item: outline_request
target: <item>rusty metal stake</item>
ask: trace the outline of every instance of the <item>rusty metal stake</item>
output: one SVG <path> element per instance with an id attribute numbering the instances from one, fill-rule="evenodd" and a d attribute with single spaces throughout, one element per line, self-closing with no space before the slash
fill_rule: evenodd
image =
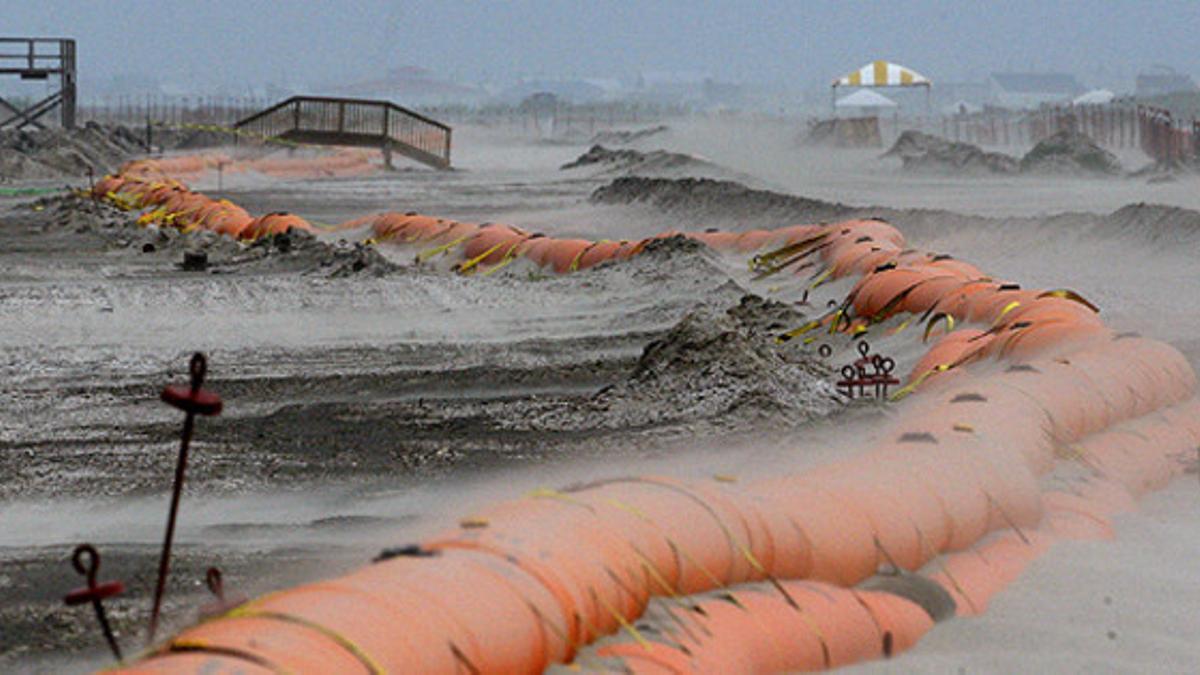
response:
<path id="1" fill-rule="evenodd" d="M 68 606 L 74 606 L 86 603 L 92 604 L 99 624 L 110 649 L 118 662 L 123 660 L 122 654 L 106 616 L 102 602 L 106 598 L 120 594 L 125 590 L 121 581 L 114 581 L 98 584 L 96 578 L 100 565 L 100 554 L 91 544 L 81 544 L 75 548 L 72 557 L 72 565 L 78 573 L 86 578 L 87 586 L 70 592 L 64 598 L 64 603 Z M 82 559 L 87 556 L 87 563 Z"/>
<path id="2" fill-rule="evenodd" d="M 156 634 L 159 616 L 169 570 L 170 557 L 179 505 L 186 469 L 189 448 L 194 428 L 195 415 L 215 416 L 220 413 L 222 406 L 220 398 L 214 393 L 201 388 L 206 372 L 206 358 L 198 352 L 192 356 L 190 363 L 190 386 L 173 385 L 166 387 L 160 395 L 163 401 L 185 412 L 186 416 L 181 435 L 181 444 L 175 471 L 172 494 L 160 560 L 149 626 L 148 644 L 152 644 Z"/>
<path id="3" fill-rule="evenodd" d="M 224 614 L 246 602 L 247 598 L 240 594 L 227 595 L 223 583 L 222 575 L 218 567 L 209 567 L 206 572 L 205 583 L 209 591 L 214 597 L 214 601 L 201 606 L 199 613 L 201 620 L 206 620 Z"/>
<path id="4" fill-rule="evenodd" d="M 861 357 L 856 361 L 843 367 L 840 371 L 843 379 L 837 382 L 836 386 L 849 398 L 855 398 L 855 388 L 859 397 L 869 397 L 869 390 L 874 389 L 874 397 L 881 400 L 887 396 L 888 388 L 893 385 L 899 384 L 899 380 L 891 375 L 896 363 L 892 358 L 870 353 L 870 345 L 864 340 L 859 342 L 857 350 Z"/>

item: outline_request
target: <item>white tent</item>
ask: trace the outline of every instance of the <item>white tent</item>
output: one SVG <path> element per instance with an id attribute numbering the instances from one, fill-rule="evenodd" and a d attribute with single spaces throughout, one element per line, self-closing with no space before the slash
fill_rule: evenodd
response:
<path id="1" fill-rule="evenodd" d="M 834 105 L 838 108 L 894 108 L 898 106 L 896 102 L 876 92 L 866 89 L 861 89 L 852 93 L 837 100 Z"/>
<path id="2" fill-rule="evenodd" d="M 1101 105 L 1109 103 L 1115 98 L 1114 92 L 1106 89 L 1097 89 L 1085 93 L 1073 100 L 1073 105 Z"/>

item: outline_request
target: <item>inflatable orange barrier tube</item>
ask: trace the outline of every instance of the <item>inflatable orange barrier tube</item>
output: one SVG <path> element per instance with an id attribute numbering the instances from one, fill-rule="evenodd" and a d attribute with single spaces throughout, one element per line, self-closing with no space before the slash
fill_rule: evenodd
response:
<path id="1" fill-rule="evenodd" d="M 622 641 L 598 647 L 594 652 L 599 661 L 588 666 L 599 669 L 610 665 L 612 672 L 655 673 L 710 673 L 725 672 L 765 673 L 823 670 L 896 654 L 911 648 L 933 625 L 933 621 L 919 605 L 898 596 L 876 591 L 849 590 L 836 586 L 807 582 L 786 582 L 778 587 L 758 585 L 743 587 L 716 597 L 700 598 L 688 619 L 696 624 L 690 627 L 658 622 L 658 630 L 643 643 Z"/>
<path id="2" fill-rule="evenodd" d="M 293 229 L 299 230 L 312 231 L 312 226 L 302 218 L 286 212 L 275 212 L 255 218 L 241 233 L 241 237 L 251 240 L 283 233 Z"/>
<path id="3" fill-rule="evenodd" d="M 93 195 L 98 199 L 129 200 L 138 208 L 157 207 L 154 211 L 144 215 L 139 222 L 173 226 L 183 230 L 201 228 L 236 238 L 250 240 L 283 233 L 293 229 L 311 231 L 315 229 L 305 220 L 292 214 L 274 213 L 254 218 L 239 207 L 228 202 L 214 200 L 200 193 L 191 191 L 177 181 L 165 177 L 163 166 L 194 166 L 193 162 L 140 160 L 124 165 L 117 176 L 104 177 L 94 186 Z"/>
<path id="4" fill-rule="evenodd" d="M 578 269 L 587 269 L 601 263 L 615 258 L 619 250 L 628 242 L 604 241 L 597 242 L 591 247 L 580 257 Z"/>
<path id="5" fill-rule="evenodd" d="M 975 613 L 1057 539 L 1112 536 L 1110 516 L 1179 472 L 1172 456 L 1200 442 L 1195 374 L 1179 352 L 1157 341 L 1111 333 L 1087 302 L 1068 292 L 1026 290 L 986 278 L 973 265 L 905 250 L 900 232 L 880 221 L 854 221 L 826 226 L 801 226 L 748 236 L 709 232 L 690 235 L 719 250 L 744 251 L 750 245 L 803 244 L 778 255 L 816 253 L 829 275 L 861 276 L 845 306 L 847 325 L 868 328 L 879 314 L 939 312 L 972 325 L 958 329 L 950 322 L 913 369 L 903 411 L 877 444 L 860 455 L 798 474 L 742 484 L 650 477 L 623 479 L 536 493 L 486 509 L 402 555 L 344 576 L 272 594 L 182 633 L 128 668 L 129 672 L 331 670 L 342 672 L 539 672 L 552 663 L 593 661 L 639 672 L 758 672 L 823 669 L 909 649 L 933 624 L 925 610 L 896 594 L 852 588 L 885 564 L 929 574 L 959 605 L 960 615 Z M 368 222 L 379 239 L 457 247 L 465 262 L 496 266 L 517 255 L 562 274 L 635 253 L 646 243 L 538 237 L 507 226 L 475 226 L 410 214 L 381 214 Z M 167 182 L 158 164 L 136 164 L 107 184 L 210 230 L 239 221 L 236 212 Z M 1096 474 L 1073 489 L 1042 490 L 1041 477 L 1061 462 L 1081 463 Z M 244 221 L 237 235 L 251 238 L 303 223 L 278 213 Z M 638 617 L 657 617 L 653 633 L 638 627 Z"/>
<path id="6" fill-rule="evenodd" d="M 1063 495 L 1038 498 L 1032 473 L 996 483 L 1004 468 L 980 455 L 974 477 L 984 498 L 972 499 L 974 515 L 959 519 L 961 497 L 939 490 L 940 481 L 920 480 L 924 468 L 941 465 L 967 472 L 950 446 L 920 442 L 913 449 L 877 451 L 806 475 L 745 488 L 766 501 L 753 501 L 734 490 L 655 479 L 609 482 L 501 505 L 469 520 L 468 525 L 425 543 L 424 549 L 441 554 L 385 563 L 338 580 L 311 585 L 254 602 L 242 615 L 286 617 L 285 624 L 320 625 L 322 632 L 356 636 L 352 643 L 374 663 L 419 672 L 450 672 L 457 668 L 526 673 L 570 656 L 579 645 L 620 629 L 645 611 L 647 599 L 730 587 L 714 606 L 702 605 L 712 640 L 671 634 L 678 646 L 601 648 L 595 656 L 621 658 L 636 671 L 646 659 L 652 668 L 685 666 L 686 673 L 745 667 L 749 672 L 830 667 L 884 654 L 884 632 L 910 645 L 928 628 L 929 620 L 904 609 L 903 600 L 877 599 L 895 612 L 869 611 L 870 604 L 830 601 L 840 593 L 861 593 L 838 589 L 815 592 L 810 582 L 784 582 L 789 602 L 775 588 L 752 596 L 733 585 L 758 578 L 792 556 L 779 546 L 811 547 L 811 578 L 819 578 L 822 565 L 839 584 L 856 583 L 885 559 L 916 568 L 940 550 L 982 533 L 985 508 L 991 525 L 1030 528 L 1019 535 L 1003 535 L 971 555 L 950 555 L 932 579 L 944 582 L 968 614 L 977 611 L 1050 542 L 1032 529 L 1040 521 L 1055 537 L 1106 536 L 1104 514 Z M 1083 444 L 1107 474 L 1149 486 L 1160 484 L 1169 472 L 1159 460 L 1133 464 L 1110 444 L 1117 438 L 1162 440 L 1143 422 L 1132 422 L 1139 433 L 1118 430 Z M 542 598 L 534 610 L 514 598 L 504 611 L 498 593 L 512 586 L 488 581 L 483 572 L 453 572 L 456 557 L 471 553 L 529 586 L 523 592 Z M 845 540 L 845 513 L 862 512 L 859 537 L 842 558 L 822 563 L 831 543 Z M 462 597 L 465 616 L 451 626 L 427 619 L 429 606 Z M 789 626 L 788 635 L 811 635 L 812 640 L 771 640 L 774 626 Z M 1195 443 L 1195 433 L 1182 429 L 1164 451 Z M 465 584 L 459 592 L 450 580 L 436 585 L 423 573 L 444 574 Z M 803 536 L 775 537 L 789 520 Z M 1038 405 L 1062 409 L 1070 404 L 1049 398 Z M 500 626 L 506 636 L 491 644 L 488 632 Z M 900 617 L 894 631 L 879 628 L 892 615 Z M 905 534 L 918 522 L 927 538 Z M 823 538 L 819 526 L 829 524 L 838 530 Z M 858 572 L 845 572 L 862 551 Z M 789 515 L 766 519 L 775 506 Z M 779 605 L 768 608 L 759 601 L 776 597 Z M 761 569 L 752 564 L 746 552 L 756 552 Z M 822 518 L 820 505 L 832 504 L 834 510 Z M 1020 485 L 1032 498 L 1011 491 Z M 480 624 L 463 629 L 473 615 Z M 420 645 L 451 645 L 429 651 Z M 459 616 L 449 609 L 437 616 Z M 618 512 L 623 519 L 606 524 Z"/>
<path id="7" fill-rule="evenodd" d="M 738 635 L 736 639 L 721 639 L 715 631 L 706 632 L 707 640 L 697 638 L 698 631 L 683 631 L 657 624 L 651 650 L 624 635 L 591 651 L 610 660 L 599 664 L 615 672 L 716 672 L 731 668 L 755 672 L 776 672 L 782 670 L 816 670 L 844 664 L 830 647 L 837 642 L 817 638 L 826 651 L 823 662 L 808 640 L 784 640 L 773 643 L 767 636 L 775 627 L 784 626 L 818 605 L 786 582 L 781 588 L 800 606 L 782 614 L 758 607 L 743 593 L 729 593 L 720 607 L 702 606 L 712 622 L 729 620 L 731 625 L 722 625 L 720 636 Z M 1132 495 L 1103 473 L 1087 476 L 1067 490 L 1050 490 L 1040 496 L 1046 515 L 1036 526 L 1003 530 L 967 552 L 948 555 L 935 566 L 928 578 L 940 584 L 956 603 L 958 616 L 982 614 L 994 595 L 1019 576 L 1025 567 L 1061 539 L 1103 539 L 1113 537 L 1111 516 L 1134 507 Z M 1142 467 L 1116 470 L 1128 478 L 1157 476 L 1158 486 L 1180 467 L 1163 462 L 1177 453 L 1194 449 L 1200 437 L 1197 430 L 1171 422 L 1200 414 L 1200 400 L 1194 398 L 1099 435 L 1085 444 L 1098 449 L 1123 438 L 1125 454 L 1145 460 Z M 892 653 L 911 647 L 933 625 L 929 618 L 909 601 L 887 593 L 867 594 L 855 592 L 862 605 L 869 608 L 878 628 L 877 636 L 888 635 Z M 871 645 L 870 634 L 848 625 L 820 632 L 860 645 Z M 839 590 L 823 589 L 822 598 L 828 602 Z M 890 614 L 879 605 L 902 610 Z M 793 660 L 778 662 L 780 653 Z M 792 627 L 789 635 L 805 633 Z M 837 613 L 826 610 L 817 616 Z"/>

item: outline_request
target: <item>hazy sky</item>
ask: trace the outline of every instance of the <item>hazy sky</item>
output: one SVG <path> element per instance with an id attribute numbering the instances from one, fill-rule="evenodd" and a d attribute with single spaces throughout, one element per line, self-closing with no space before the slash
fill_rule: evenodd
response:
<path id="1" fill-rule="evenodd" d="M 993 69 L 1065 69 L 1093 82 L 1102 72 L 1128 79 L 1150 64 L 1167 64 L 1191 75 L 1200 75 L 1200 1 L 1006 0 L 999 2 L 917 0 L 812 2 L 667 0 L 646 2 L 590 0 L 484 2 L 371 0 L 280 2 L 256 0 L 0 0 L 0 32 L 9 35 L 63 35 L 78 39 L 82 88 L 122 73 L 157 73 L 162 81 L 204 87 L 222 83 L 236 87 L 268 81 L 304 83 L 374 78 L 386 66 L 415 64 L 464 81 L 510 80 L 519 76 L 630 76 L 642 70 L 702 72 L 723 80 L 815 85 L 879 57 L 914 67 L 935 81 L 982 80 Z"/>

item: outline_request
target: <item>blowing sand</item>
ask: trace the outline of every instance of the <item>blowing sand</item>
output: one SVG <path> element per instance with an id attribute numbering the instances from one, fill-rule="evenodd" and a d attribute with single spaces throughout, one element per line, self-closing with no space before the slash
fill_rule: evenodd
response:
<path id="1" fill-rule="evenodd" d="M 63 223 L 11 200 L 0 206 L 0 307 L 7 321 L 0 342 L 0 460 L 0 590 L 14 600 L 0 608 L 0 670 L 75 673 L 106 663 L 88 616 L 59 609 L 56 599 L 75 581 L 65 561 L 70 545 L 86 537 L 102 548 L 113 574 L 131 583 L 130 598 L 113 603 L 114 621 L 129 645 L 142 622 L 178 420 L 154 401 L 159 385 L 179 377 L 190 349 L 209 349 L 213 386 L 227 398 L 227 416 L 202 423 L 179 539 L 180 553 L 168 614 L 178 627 L 204 598 L 197 581 L 205 565 L 220 563 L 232 585 L 251 594 L 360 566 L 381 548 L 407 543 L 485 502 L 539 486 L 634 473 L 765 475 L 819 464 L 866 446 L 882 411 L 855 407 L 823 420 L 745 419 L 708 411 L 603 434 L 531 423 L 527 410 L 573 410 L 636 373 L 645 349 L 698 309 L 720 312 L 765 289 L 748 281 L 744 263 L 677 254 L 648 267 L 604 267 L 568 277 L 538 278 L 517 266 L 493 277 L 464 279 L 441 272 L 377 265 L 379 274 L 324 275 L 317 243 L 228 264 L 223 274 L 187 274 L 176 268 L 181 249 L 169 243 L 150 252 L 113 238 L 123 224 Z M 1152 185 L 1134 179 L 934 178 L 904 176 L 875 152 L 830 152 L 794 146 L 795 129 L 775 122 L 672 122 L 669 129 L 629 142 L 640 152 L 660 150 L 703 157 L 722 177 L 820 202 L 777 201 L 778 210 L 764 211 L 754 200 L 716 210 L 691 204 L 597 203 L 590 196 L 614 178 L 606 169 L 559 170 L 589 148 L 538 144 L 477 129 L 456 130 L 459 173 L 413 171 L 344 180 L 279 182 L 253 176 L 226 177 L 224 194 L 254 212 L 288 210 L 320 222 L 335 222 L 379 210 L 417 211 L 478 222 L 501 221 L 547 233 L 617 239 L 667 230 L 778 224 L 824 213 L 884 211 L 914 245 L 950 253 L 1029 286 L 1072 287 L 1101 306 L 1110 325 L 1171 341 L 1200 366 L 1200 268 L 1198 214 L 1160 210 L 1106 214 L 1142 201 L 1200 210 L 1200 179 Z M 1121 518 L 1116 541 L 1056 545 L 980 617 L 939 624 L 912 653 L 861 668 L 901 672 L 1188 672 L 1200 659 L 1200 579 L 1193 559 L 1200 548 L 1200 488 L 1193 475 L 1146 499 L 1140 512 Z M 408 255 L 380 248 L 400 266 Z M 194 186 L 215 193 L 214 176 Z"/>

